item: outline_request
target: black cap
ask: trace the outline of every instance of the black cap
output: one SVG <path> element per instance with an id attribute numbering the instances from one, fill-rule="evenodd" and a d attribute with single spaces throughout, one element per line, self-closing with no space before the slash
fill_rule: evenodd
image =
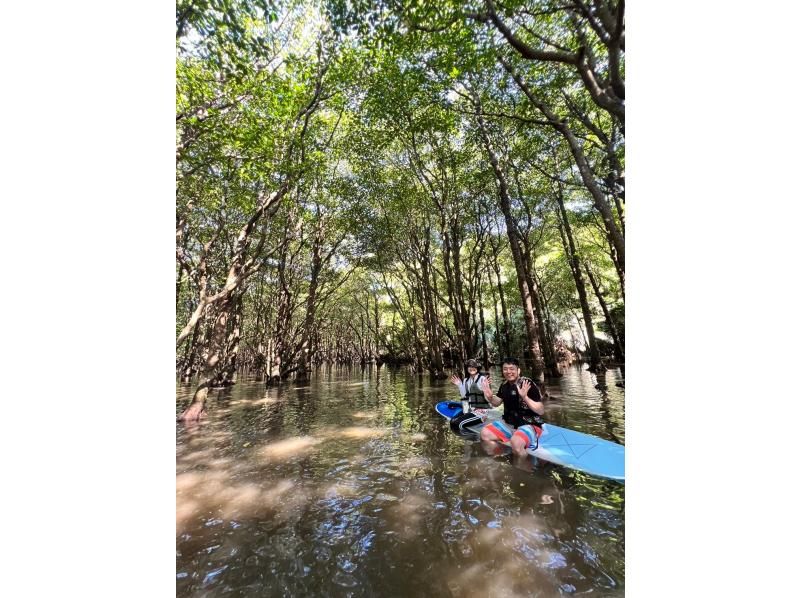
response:
<path id="1" fill-rule="evenodd" d="M 475 367 L 476 369 L 480 369 L 481 365 L 477 360 L 473 359 L 470 359 L 465 362 L 465 367 Z"/>

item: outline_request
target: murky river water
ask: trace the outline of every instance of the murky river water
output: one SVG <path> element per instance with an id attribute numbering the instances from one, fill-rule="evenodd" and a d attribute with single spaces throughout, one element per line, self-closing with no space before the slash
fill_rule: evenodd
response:
<path id="1" fill-rule="evenodd" d="M 479 443 L 456 436 L 432 408 L 437 401 L 457 399 L 457 389 L 446 381 L 433 382 L 403 369 L 323 368 L 308 385 L 266 390 L 263 383 L 244 380 L 231 389 L 211 392 L 207 417 L 198 426 L 177 426 L 177 596 L 495 596 L 622 595 L 624 586 L 624 485 L 551 465 L 512 462 L 511 455 L 489 456 Z M 573 365 L 559 381 L 548 384 L 547 421 L 624 443 L 624 390 L 614 385 L 622 378 L 618 369 L 606 373 L 607 394 L 595 389 L 596 377 Z M 179 385 L 176 413 L 187 404 L 193 389 Z M 495 388 L 502 378 L 494 368 Z"/>

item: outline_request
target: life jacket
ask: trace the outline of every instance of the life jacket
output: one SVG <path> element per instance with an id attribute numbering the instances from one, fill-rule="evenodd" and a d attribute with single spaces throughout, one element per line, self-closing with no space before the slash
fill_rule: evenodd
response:
<path id="1" fill-rule="evenodd" d="M 471 409 L 476 408 L 490 408 L 492 407 L 488 402 L 480 385 L 486 377 L 486 374 L 479 373 L 474 381 L 467 378 L 464 381 L 464 385 L 466 394 L 465 398 L 469 401 L 469 405 Z"/>
<path id="2" fill-rule="evenodd" d="M 503 420 L 507 423 L 517 428 L 524 425 L 534 425 L 540 428 L 544 423 L 544 418 L 530 409 L 524 402 L 519 394 L 519 388 L 524 380 L 531 382 L 531 387 L 528 393 L 528 398 L 538 402 L 542 401 L 540 388 L 533 381 L 525 377 L 521 377 L 517 380 L 515 385 L 511 385 L 507 382 L 503 382 L 498 390 L 497 395 L 502 398 L 504 407 Z"/>

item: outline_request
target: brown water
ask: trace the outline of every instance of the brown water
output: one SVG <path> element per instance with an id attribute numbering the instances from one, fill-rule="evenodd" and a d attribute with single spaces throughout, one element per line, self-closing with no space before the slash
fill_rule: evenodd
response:
<path id="1" fill-rule="evenodd" d="M 624 485 L 551 465 L 512 462 L 511 455 L 489 456 L 479 443 L 456 436 L 432 408 L 437 401 L 457 399 L 457 389 L 446 381 L 433 382 L 403 369 L 321 369 L 308 385 L 266 390 L 263 383 L 244 380 L 231 389 L 211 392 L 207 417 L 198 426 L 177 426 L 177 596 L 554 596 L 565 595 L 622 596 L 624 585 Z M 548 385 L 551 395 L 545 418 L 553 423 L 624 443 L 624 391 L 614 385 L 621 378 L 618 369 L 607 373 L 608 394 L 595 390 L 596 377 L 572 366 L 561 380 Z M 176 413 L 188 403 L 193 389 L 179 385 Z"/>

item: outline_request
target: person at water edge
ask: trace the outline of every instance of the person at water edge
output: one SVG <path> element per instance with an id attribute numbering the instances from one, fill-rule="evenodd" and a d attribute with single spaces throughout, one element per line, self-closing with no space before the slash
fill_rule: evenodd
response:
<path id="1" fill-rule="evenodd" d="M 458 375 L 453 375 L 449 381 L 458 387 L 462 402 L 462 409 L 463 413 L 467 413 L 477 408 L 484 409 L 488 409 L 492 407 L 486 400 L 482 386 L 484 380 L 491 382 L 489 377 L 480 373 L 481 363 L 474 359 L 470 359 L 465 362 L 466 376 L 463 380 Z"/>
<path id="2" fill-rule="evenodd" d="M 545 410 L 540 389 L 530 378 L 520 376 L 520 362 L 514 358 L 505 358 L 502 363 L 502 373 L 504 381 L 494 395 L 487 380 L 483 382 L 484 395 L 490 404 L 496 407 L 504 405 L 502 420 L 494 421 L 483 428 L 479 436 L 484 443 L 510 443 L 514 454 L 518 456 L 525 456 L 529 447 L 535 449 L 538 445 L 538 438 L 542 435 L 543 415 Z"/>

